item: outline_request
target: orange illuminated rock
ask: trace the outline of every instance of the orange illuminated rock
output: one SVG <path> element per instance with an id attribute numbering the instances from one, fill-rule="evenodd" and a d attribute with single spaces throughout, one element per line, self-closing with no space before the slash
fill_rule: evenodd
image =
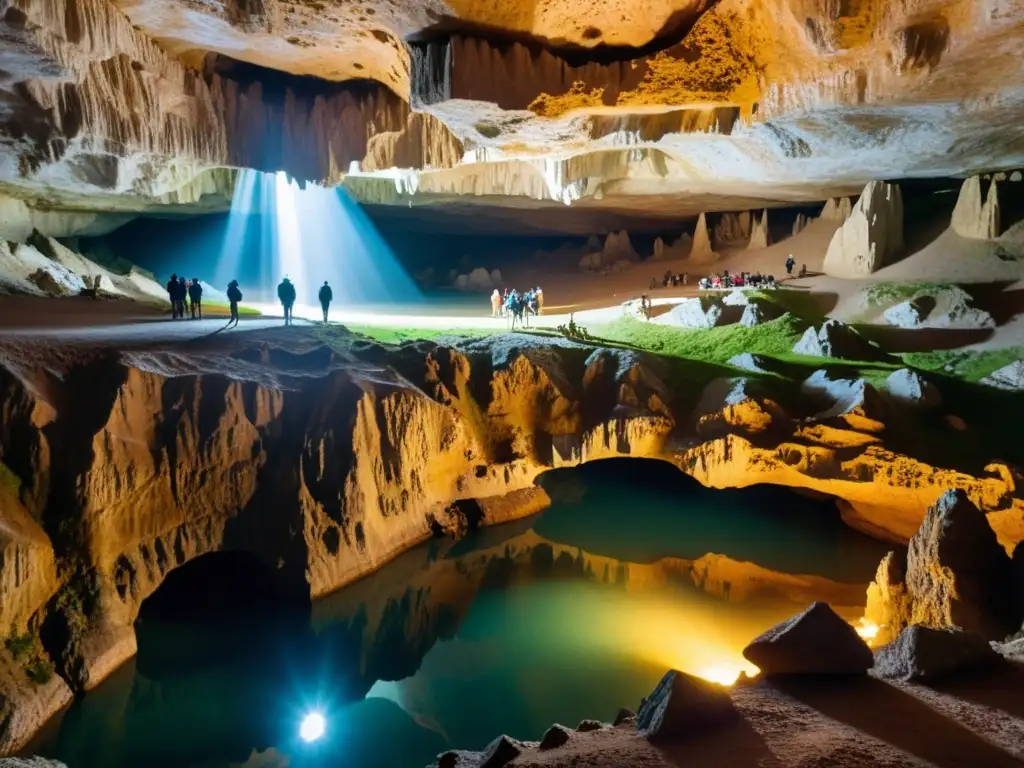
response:
<path id="1" fill-rule="evenodd" d="M 751 642 L 743 651 L 744 657 L 759 668 L 764 675 L 813 674 L 862 674 L 874 664 L 871 651 L 852 626 L 839 616 L 825 603 L 815 602 L 802 613 L 769 630 Z"/>

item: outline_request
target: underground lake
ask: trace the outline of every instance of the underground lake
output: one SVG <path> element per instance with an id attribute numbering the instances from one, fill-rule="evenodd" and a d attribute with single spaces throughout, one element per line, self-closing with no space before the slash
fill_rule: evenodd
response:
<path id="1" fill-rule="evenodd" d="M 535 517 L 470 533 L 462 540 L 436 539 L 400 556 L 373 575 L 311 604 L 267 566 L 244 552 L 206 554 L 175 570 L 143 605 L 137 625 L 139 655 L 49 723 L 25 753 L 59 758 L 72 767 L 353 765 L 394 768 L 427 764 L 446 749 L 480 749 L 498 734 L 536 740 L 555 721 L 572 727 L 585 718 L 610 720 L 621 706 L 636 707 L 670 666 L 725 683 L 751 668 L 740 652 L 754 636 L 817 599 L 827 600 L 851 622 L 860 617 L 866 587 L 887 547 L 844 526 L 833 502 L 770 487 L 723 491 L 705 489 L 667 464 L 635 460 L 610 460 L 548 473 L 540 479 L 553 504 Z"/>

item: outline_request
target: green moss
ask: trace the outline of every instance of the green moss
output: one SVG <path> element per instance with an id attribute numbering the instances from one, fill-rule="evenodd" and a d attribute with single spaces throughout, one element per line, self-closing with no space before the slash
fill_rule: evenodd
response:
<path id="1" fill-rule="evenodd" d="M 951 284 L 941 283 L 913 282 L 880 282 L 872 285 L 865 290 L 865 299 L 868 306 L 885 307 L 921 296 L 933 295 L 944 289 L 949 288 Z"/>
<path id="2" fill-rule="evenodd" d="M 497 138 L 501 133 L 501 128 L 498 126 L 487 122 L 482 121 L 475 123 L 474 127 L 478 133 L 485 137 L 490 139 Z"/>
<path id="3" fill-rule="evenodd" d="M 54 666 L 44 651 L 37 635 L 31 632 L 19 635 L 13 625 L 4 643 L 13 658 L 22 668 L 31 681 L 38 684 L 45 684 L 52 679 L 54 672 Z"/>
<path id="4" fill-rule="evenodd" d="M 203 300 L 202 305 L 204 312 L 214 312 L 226 314 L 230 314 L 230 306 L 227 302 L 209 301 Z M 240 303 L 238 310 L 240 316 L 260 316 L 262 312 Z"/>
<path id="5" fill-rule="evenodd" d="M 446 337 L 469 338 L 480 338 L 492 335 L 503 331 L 491 329 L 469 329 L 463 328 L 441 329 L 425 329 L 409 327 L 389 327 L 358 325 L 350 326 L 326 326 L 313 329 L 326 342 L 337 341 L 345 337 L 345 327 L 349 331 L 369 338 L 380 343 L 397 345 L 404 342 L 418 340 L 435 341 Z"/>
<path id="6" fill-rule="evenodd" d="M 682 329 L 648 323 L 632 318 L 625 318 L 591 329 L 596 342 L 613 341 L 666 356 L 724 364 L 731 358 L 744 352 L 773 355 L 788 353 L 810 323 L 787 312 L 782 318 L 749 328 L 734 324 L 703 330 Z"/>
<path id="7" fill-rule="evenodd" d="M 994 350 L 940 350 L 916 353 L 906 353 L 901 356 L 906 364 L 924 371 L 939 373 L 968 382 L 976 382 L 997 370 L 1018 360 L 1024 359 L 1024 345 Z"/>
<path id="8" fill-rule="evenodd" d="M 755 298 L 762 302 L 766 302 L 778 306 L 783 312 L 787 312 L 797 317 L 815 324 L 822 321 L 827 317 L 822 304 L 827 301 L 827 297 L 810 291 L 785 288 L 778 288 L 770 291 L 755 290 L 747 293 L 749 298 Z"/>

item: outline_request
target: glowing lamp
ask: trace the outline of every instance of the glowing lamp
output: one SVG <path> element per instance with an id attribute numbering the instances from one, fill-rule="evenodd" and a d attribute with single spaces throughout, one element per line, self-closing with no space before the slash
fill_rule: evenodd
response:
<path id="1" fill-rule="evenodd" d="M 325 720 L 323 716 L 320 712 L 314 711 L 306 715 L 301 724 L 299 732 L 300 736 L 305 742 L 310 743 L 318 740 L 325 734 Z"/>

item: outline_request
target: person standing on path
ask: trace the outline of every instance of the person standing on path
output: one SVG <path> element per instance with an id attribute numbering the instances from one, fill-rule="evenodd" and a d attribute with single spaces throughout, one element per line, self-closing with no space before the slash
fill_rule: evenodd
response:
<path id="1" fill-rule="evenodd" d="M 178 308 L 177 299 L 177 289 L 178 283 L 176 273 L 172 274 L 166 286 L 167 293 L 172 307 L 172 319 L 177 319 L 177 312 Z"/>
<path id="2" fill-rule="evenodd" d="M 328 322 L 328 317 L 329 307 L 333 298 L 333 292 L 326 279 L 319 291 L 318 296 L 323 312 L 323 321 L 326 325 Z"/>
<path id="3" fill-rule="evenodd" d="M 198 278 L 193 278 L 189 290 L 189 294 L 191 314 L 192 319 L 196 319 L 198 311 L 198 319 L 202 320 L 202 312 L 201 305 L 203 289 Z"/>
<path id="4" fill-rule="evenodd" d="M 232 324 L 237 325 L 239 320 L 238 303 L 242 300 L 242 294 L 238 286 L 237 280 L 233 280 L 228 284 L 227 295 L 229 301 L 231 316 L 227 327 L 230 327 Z"/>
<path id="5" fill-rule="evenodd" d="M 285 325 L 289 327 L 292 323 L 292 311 L 296 296 L 296 291 L 294 286 L 286 276 L 279 285 L 277 291 L 279 299 L 284 309 Z"/>
<path id="6" fill-rule="evenodd" d="M 795 265 L 795 260 L 792 254 L 790 254 L 785 262 L 785 266 L 787 275 L 792 275 L 792 272 Z"/>

